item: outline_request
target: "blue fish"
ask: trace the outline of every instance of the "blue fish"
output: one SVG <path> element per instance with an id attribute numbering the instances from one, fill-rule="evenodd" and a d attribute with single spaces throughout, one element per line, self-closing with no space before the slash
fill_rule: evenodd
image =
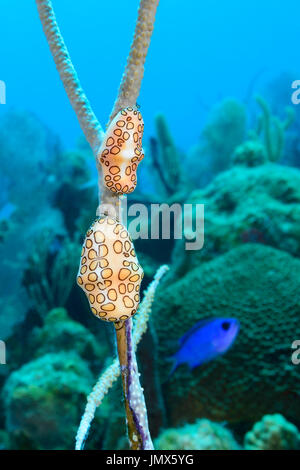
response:
<path id="1" fill-rule="evenodd" d="M 180 346 L 178 350 L 172 358 L 174 362 L 170 375 L 171 375 L 180 364 L 187 363 L 191 369 L 195 368 L 204 363 L 210 361 L 226 352 L 234 342 L 239 330 L 239 321 L 234 318 L 212 318 L 210 319 L 202 320 L 192 327 L 180 340 Z"/>

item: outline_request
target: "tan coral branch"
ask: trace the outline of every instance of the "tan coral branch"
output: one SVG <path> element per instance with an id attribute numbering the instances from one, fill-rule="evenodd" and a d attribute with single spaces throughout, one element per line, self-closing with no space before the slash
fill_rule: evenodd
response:
<path id="1" fill-rule="evenodd" d="M 111 121 L 120 110 L 129 106 L 135 106 L 139 94 L 144 73 L 144 65 L 149 46 L 154 25 L 156 11 L 159 1 L 160 0 L 141 0 L 138 15 L 134 36 L 127 62 L 118 93 L 118 95 L 111 114 L 109 122 Z"/>
<path id="2" fill-rule="evenodd" d="M 56 19 L 51 0 L 36 0 L 36 2 L 43 28 L 45 34 L 55 63 L 66 92 L 77 117 L 82 130 L 95 155 L 98 150 L 103 139 L 104 134 L 100 124 L 96 117 L 86 96 L 83 90 L 60 31 Z"/>
<path id="3" fill-rule="evenodd" d="M 125 407 L 126 418 L 128 433 L 128 437 L 130 445 L 131 450 L 142 450 L 142 438 L 140 434 L 139 430 L 135 422 L 133 413 L 132 409 L 130 405 L 129 396 L 129 375 L 128 352 L 128 347 L 130 347 L 128 344 L 128 327 L 126 330 L 126 322 L 119 322 L 114 324 L 116 332 L 117 346 L 122 380 L 124 401 Z"/>

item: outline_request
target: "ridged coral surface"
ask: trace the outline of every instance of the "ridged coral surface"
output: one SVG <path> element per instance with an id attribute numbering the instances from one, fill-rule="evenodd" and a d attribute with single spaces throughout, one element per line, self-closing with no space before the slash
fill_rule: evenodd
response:
<path id="1" fill-rule="evenodd" d="M 297 337 L 300 311 L 300 261 L 287 254 L 273 248 L 257 244 L 245 244 L 193 270 L 182 279 L 161 290 L 158 294 L 153 315 L 159 346 L 159 366 L 161 381 L 165 382 L 163 386 L 163 393 L 171 426 L 203 417 L 218 421 L 238 422 L 258 419 L 265 413 L 282 412 L 288 418 L 299 415 L 300 411 L 299 392 L 300 366 L 293 365 L 291 361 L 291 343 Z M 166 382 L 171 366 L 167 359 L 176 351 L 178 345 L 177 340 L 198 321 L 208 317 L 219 317 L 225 315 L 238 318 L 241 326 L 239 334 L 232 348 L 224 355 L 191 371 L 184 365 L 180 366 Z"/>
<path id="2" fill-rule="evenodd" d="M 288 421 L 281 414 L 275 414 L 273 415 L 265 415 L 260 421 L 256 423 L 250 431 L 246 433 L 244 440 L 245 450 L 299 450 L 300 446 L 300 434 L 296 426 Z"/>
<path id="3" fill-rule="evenodd" d="M 155 448 L 158 450 L 175 450 L 179 449 L 184 450 L 237 450 L 239 447 L 230 431 L 220 424 L 212 422 L 206 419 L 202 419 L 193 424 L 188 424 L 180 428 L 169 428 L 162 432 L 155 442 Z"/>
<path id="4" fill-rule="evenodd" d="M 203 250 L 188 251 L 184 250 L 184 241 L 178 239 L 173 255 L 173 260 L 176 268 L 173 272 L 173 278 L 178 277 L 202 263 L 226 252 L 233 248 L 245 243 L 259 243 L 271 246 L 290 253 L 295 256 L 300 257 L 300 174 L 298 170 L 280 165 L 270 163 L 251 168 L 236 166 L 229 170 L 218 175 L 211 184 L 204 189 L 194 191 L 190 196 L 187 202 L 195 204 L 205 204 L 205 214 L 204 231 L 205 237 Z"/>
<path id="5" fill-rule="evenodd" d="M 77 404 L 82 401 L 92 386 L 93 378 L 86 361 L 82 360 L 76 353 L 63 351 L 44 355 L 26 364 L 11 374 L 4 387 L 2 397 L 6 406 L 6 428 L 9 432 L 12 439 L 12 449 L 21 447 L 37 449 L 71 449 L 74 444 L 74 437 L 81 413 L 81 407 Z"/>

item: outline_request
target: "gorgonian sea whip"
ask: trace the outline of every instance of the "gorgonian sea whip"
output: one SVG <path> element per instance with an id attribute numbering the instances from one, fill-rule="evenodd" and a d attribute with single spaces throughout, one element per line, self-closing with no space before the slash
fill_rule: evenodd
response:
<path id="1" fill-rule="evenodd" d="M 143 275 L 141 267 L 138 262 L 130 236 L 122 223 L 121 198 L 135 189 L 136 183 L 136 169 L 143 157 L 142 143 L 143 123 L 141 114 L 136 105 L 144 72 L 144 64 L 150 42 L 157 7 L 160 0 L 141 0 L 134 36 L 117 97 L 108 123 L 107 134 L 103 131 L 82 88 L 57 23 L 51 0 L 36 0 L 41 21 L 53 58 L 67 94 L 86 138 L 94 153 L 99 174 L 99 205 L 96 212 L 98 218 L 87 232 L 83 248 L 77 282 L 85 291 L 92 311 L 97 317 L 114 323 L 116 332 L 119 359 L 122 378 L 128 433 L 131 449 L 154 449 L 148 427 L 147 415 L 143 392 L 140 384 L 135 353 L 136 346 L 145 325 L 157 283 L 167 268 L 162 267 L 146 294 L 142 311 L 145 315 L 132 334 L 132 316 L 138 311 L 140 283 Z M 81 449 L 93 415 L 89 400 L 77 437 L 76 448 Z M 107 371 L 107 382 L 104 393 L 117 374 L 115 362 Z M 101 392 L 95 387 L 95 391 L 102 393 L 103 379 L 100 383 Z"/>

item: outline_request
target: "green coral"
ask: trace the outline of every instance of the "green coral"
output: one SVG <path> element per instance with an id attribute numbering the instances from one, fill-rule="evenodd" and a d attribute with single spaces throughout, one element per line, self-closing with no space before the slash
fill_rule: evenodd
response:
<path id="1" fill-rule="evenodd" d="M 69 352 L 61 352 L 57 353 L 50 353 L 28 363 L 10 375 L 3 390 L 3 399 L 5 403 L 6 429 L 10 434 L 12 441 L 11 448 L 20 448 L 23 444 L 26 448 L 45 449 L 72 449 L 74 445 L 74 437 L 83 409 L 86 395 L 90 392 L 94 380 L 87 363 L 80 358 L 77 354 Z"/>
<path id="2" fill-rule="evenodd" d="M 291 125 L 295 118 L 295 113 L 292 107 L 287 107 L 286 110 L 287 117 L 283 122 L 276 116 L 272 115 L 271 111 L 266 101 L 261 96 L 257 96 L 256 100 L 262 111 L 262 115 L 259 121 L 257 132 L 258 135 L 262 134 L 265 147 L 269 161 L 274 162 L 279 161 L 283 151 L 285 132 Z"/>
<path id="3" fill-rule="evenodd" d="M 263 164 L 267 162 L 267 157 L 266 153 L 265 148 L 262 143 L 256 140 L 248 140 L 243 143 L 236 148 L 234 152 L 233 159 L 232 157 L 233 164 L 246 166 L 251 167 L 257 166 Z"/>
<path id="4" fill-rule="evenodd" d="M 288 421 L 280 414 L 275 414 L 273 415 L 266 415 L 258 422 L 253 426 L 252 430 L 246 433 L 244 440 L 244 445 L 246 450 L 299 450 L 300 446 L 300 434 L 296 426 Z"/>
<path id="5" fill-rule="evenodd" d="M 75 351 L 83 359 L 89 360 L 90 362 L 96 364 L 99 369 L 99 363 L 100 357 L 102 364 L 104 358 L 108 356 L 107 343 L 104 342 L 100 345 L 91 332 L 81 324 L 71 319 L 68 315 L 67 311 L 63 308 L 57 308 L 50 311 L 45 318 L 43 328 L 37 328 L 33 331 L 30 343 L 30 346 L 34 352 L 34 357 L 39 357 L 47 353 L 62 351 Z"/>
<path id="6" fill-rule="evenodd" d="M 246 132 L 246 111 L 244 105 L 232 98 L 228 98 L 217 104 L 212 110 L 208 118 L 208 121 L 202 130 L 200 142 L 189 149 L 185 163 L 185 167 L 191 181 L 192 180 L 196 187 L 203 187 L 210 182 L 215 175 L 229 167 L 231 162 L 232 156 L 236 148 L 243 143 Z"/>
<path id="7" fill-rule="evenodd" d="M 5 431 L 0 429 L 0 450 L 8 450 L 10 446 L 9 442 L 9 434 Z"/>
<path id="8" fill-rule="evenodd" d="M 204 189 L 194 191 L 186 202 L 197 204 L 204 203 L 205 210 L 204 231 L 205 235 L 204 246 L 201 250 L 189 251 L 184 249 L 185 240 L 177 240 L 173 254 L 173 264 L 175 268 L 173 272 L 173 279 L 184 274 L 204 261 L 212 259 L 244 243 L 251 242 L 269 245 L 290 253 L 295 256 L 300 256 L 300 175 L 299 170 L 276 164 L 269 163 L 252 168 L 235 166 L 229 170 L 218 175 L 211 184 Z"/>
<path id="9" fill-rule="evenodd" d="M 204 148 L 202 149 L 202 153 L 210 158 L 213 172 L 214 173 L 221 171 L 228 167 L 232 155 L 236 147 L 241 144 L 245 136 L 246 128 L 246 114 L 245 107 L 235 99 L 231 98 L 227 98 L 217 105 L 212 111 L 208 121 L 202 132 L 202 134 L 204 141 Z"/>
<path id="10" fill-rule="evenodd" d="M 71 290 L 75 283 L 75 279 L 78 268 L 78 260 L 80 256 L 80 244 L 66 236 L 58 250 L 51 254 L 51 245 L 56 243 L 60 246 L 60 242 L 56 240 L 51 231 L 44 231 L 33 245 L 32 252 L 27 261 L 24 284 L 36 310 L 43 318 L 50 309 L 65 306 Z"/>
<path id="11" fill-rule="evenodd" d="M 0 272 L 0 323 L 1 339 L 6 339 L 11 333 L 14 326 L 23 320 L 30 306 L 29 298 L 22 284 L 27 257 L 32 253 L 32 246 L 37 234 L 46 232 L 50 227 L 55 235 L 61 237 L 65 235 L 65 230 L 61 213 L 52 206 L 53 196 L 59 185 L 57 174 L 60 159 L 56 138 L 31 114 L 20 111 L 10 111 L 1 117 L 0 124 L 1 191 L 5 193 L 6 202 L 12 203 L 15 211 L 5 228 L 5 237 L 1 233 L 0 250 L 0 257 L 2 261 L 2 268 Z"/>
<path id="12" fill-rule="evenodd" d="M 143 165 L 139 171 L 141 171 L 141 176 L 147 189 L 148 193 L 144 193 L 144 188 L 137 189 L 138 192 L 133 195 L 133 199 L 140 198 L 145 199 L 151 202 L 155 201 L 159 202 L 164 201 L 169 203 L 181 201 L 187 196 L 191 182 L 186 169 L 185 156 L 176 146 L 164 114 L 156 114 L 155 121 L 156 136 L 150 138 L 149 143 L 146 147 L 146 153 L 145 166 Z"/>
<path id="13" fill-rule="evenodd" d="M 239 422 L 244 421 L 252 422 L 265 413 L 284 412 L 287 418 L 300 415 L 300 368 L 291 363 L 291 343 L 298 328 L 298 320 L 300 313 L 300 260 L 286 253 L 264 245 L 247 243 L 193 269 L 181 279 L 167 287 L 163 285 L 157 295 L 152 315 L 158 339 L 159 372 L 170 425 L 175 426 L 186 420 L 192 421 L 196 417 L 204 417 L 217 421 Z M 177 351 L 179 338 L 201 319 L 226 316 L 237 318 L 241 325 L 239 334 L 231 349 L 224 355 L 191 371 L 186 365 L 180 366 L 165 384 L 171 366 L 167 359 Z"/>
<path id="14" fill-rule="evenodd" d="M 157 162 L 160 168 L 160 173 L 162 178 L 165 178 L 165 185 L 167 190 L 171 194 L 177 191 L 182 176 L 182 172 L 180 164 L 180 156 L 170 132 L 165 118 L 163 114 L 158 114 L 155 119 L 157 137 L 158 139 L 159 151 L 158 160 Z"/>
<path id="15" fill-rule="evenodd" d="M 97 338 L 84 326 L 70 318 L 65 308 L 57 308 L 50 311 L 44 318 L 43 326 L 34 328 L 28 336 L 26 351 L 22 347 L 17 351 L 15 346 L 10 357 L 9 365 L 13 368 L 24 362 L 31 360 L 8 377 L 3 393 L 6 418 L 6 429 L 10 438 L 10 448 L 27 449 L 62 449 L 67 448 L 72 449 L 74 445 L 74 436 L 84 407 L 86 395 L 90 392 L 95 380 L 92 372 L 98 375 L 109 355 L 108 344 L 104 336 Z M 96 431 L 89 443 L 89 447 L 99 448 L 99 441 L 106 430 L 108 418 L 106 408 L 102 406 L 100 418 L 96 417 Z M 39 434 L 41 425 L 45 427 L 44 431 Z M 11 341 L 7 345 L 10 350 Z"/>
<path id="16" fill-rule="evenodd" d="M 163 431 L 155 441 L 155 449 L 160 450 L 237 450 L 239 447 L 231 432 L 223 426 L 217 423 L 214 423 L 206 419 L 202 419 L 193 424 L 188 424 L 180 428 L 171 428 Z"/>

